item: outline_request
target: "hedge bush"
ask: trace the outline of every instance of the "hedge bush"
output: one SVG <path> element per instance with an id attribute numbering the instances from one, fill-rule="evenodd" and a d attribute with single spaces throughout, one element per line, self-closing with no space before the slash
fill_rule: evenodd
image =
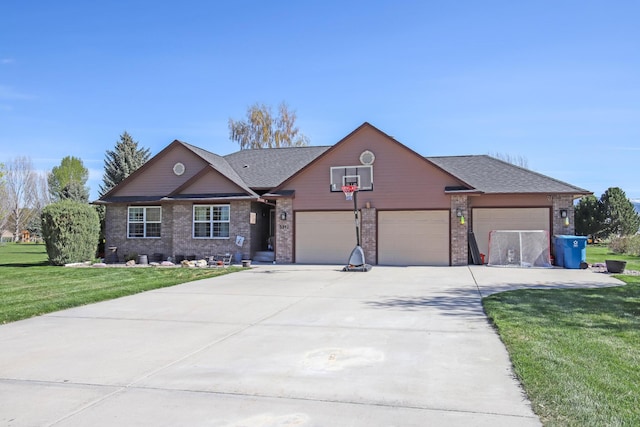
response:
<path id="1" fill-rule="evenodd" d="M 42 231 L 50 264 L 55 265 L 63 265 L 69 263 L 89 261 L 95 258 L 100 228 L 99 218 L 95 209 L 87 204 L 70 200 L 65 200 L 47 206 L 42 211 Z"/>
<path id="2" fill-rule="evenodd" d="M 640 256 L 640 235 L 634 235 L 632 236 L 625 236 L 612 238 L 609 243 L 608 246 L 611 251 L 615 253 L 622 254 L 637 256 Z"/>

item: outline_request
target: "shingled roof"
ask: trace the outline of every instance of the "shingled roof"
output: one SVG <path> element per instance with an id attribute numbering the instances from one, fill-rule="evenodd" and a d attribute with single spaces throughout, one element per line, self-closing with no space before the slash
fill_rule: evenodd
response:
<path id="1" fill-rule="evenodd" d="M 276 187 L 329 149 L 331 146 L 308 146 L 304 147 L 297 147 L 241 150 L 223 157 L 248 186 L 254 189 L 271 189 Z"/>
<path id="2" fill-rule="evenodd" d="M 247 185 L 247 183 L 227 161 L 224 157 L 218 155 L 181 141 L 179 142 L 210 164 L 213 168 L 236 184 L 241 188 L 250 194 L 254 194 L 250 187 L 252 187 L 251 185 Z"/>
<path id="3" fill-rule="evenodd" d="M 255 191 L 268 191 L 274 189 L 329 150 L 332 146 L 314 146 L 241 150 L 224 156 L 218 155 L 176 139 L 172 144 L 181 144 L 208 163 L 211 167 L 243 189 L 249 198 L 259 197 Z M 466 192 L 490 194 L 529 194 L 552 193 L 569 194 L 575 196 L 591 194 L 590 191 L 486 155 L 425 157 L 426 160 L 466 184 L 458 187 L 443 189 L 448 192 Z M 99 200 L 104 201 L 114 201 L 121 199 L 112 197 L 114 188 Z M 166 195 L 165 200 L 179 198 L 179 188 L 174 194 Z M 126 179 L 132 180 L 142 170 L 138 170 Z"/>
<path id="4" fill-rule="evenodd" d="M 447 172 L 465 182 L 478 191 L 489 194 L 505 194 L 562 193 L 576 195 L 592 194 L 591 192 L 564 182 L 486 155 L 470 155 L 462 156 L 425 157 L 430 161 Z"/>

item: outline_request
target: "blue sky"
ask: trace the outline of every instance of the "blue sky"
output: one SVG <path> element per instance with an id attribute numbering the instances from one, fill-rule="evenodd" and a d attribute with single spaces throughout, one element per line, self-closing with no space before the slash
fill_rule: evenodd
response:
<path id="1" fill-rule="evenodd" d="M 640 2 L 632 1 L 326 1 L 107 1 L 6 1 L 0 9 L 0 162 L 28 155 L 38 170 L 49 170 L 69 154 L 81 158 L 90 172 L 91 196 L 96 199 L 106 150 L 111 150 L 125 129 L 154 155 L 176 138 L 223 155 L 238 150 L 229 139 L 228 118 L 243 119 L 248 106 L 258 101 L 275 107 L 284 100 L 298 115 L 298 125 L 314 145 L 333 145 L 366 120 L 425 156 L 498 153 L 526 159 L 530 168 L 594 192 L 597 197 L 609 187 L 620 186 L 631 199 L 640 199 L 640 182 L 636 168 L 640 165 Z"/>

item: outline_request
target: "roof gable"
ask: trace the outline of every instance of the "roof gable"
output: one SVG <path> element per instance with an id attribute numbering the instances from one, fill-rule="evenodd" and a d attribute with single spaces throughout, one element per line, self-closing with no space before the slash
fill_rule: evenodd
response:
<path id="1" fill-rule="evenodd" d="M 239 185 L 220 172 L 212 166 L 202 168 L 201 171 L 172 192 L 169 196 L 173 198 L 201 196 L 213 196 L 220 197 L 226 195 L 250 195 L 258 197 L 252 190 L 243 185 Z"/>
<path id="2" fill-rule="evenodd" d="M 379 209 L 416 209 L 449 207 L 451 198 L 445 194 L 444 187 L 465 185 L 461 181 L 388 135 L 367 123 L 365 123 L 315 159 L 264 197 L 294 197 L 294 208 L 302 210 L 324 210 L 345 209 L 344 195 L 341 191 L 340 175 L 337 179 L 334 171 L 342 170 L 357 174 L 357 168 L 365 164 L 372 167 L 373 185 L 368 189 L 363 189 L 359 197 L 362 203 L 369 203 Z"/>
<path id="3" fill-rule="evenodd" d="M 406 154 L 408 158 L 412 158 L 426 165 L 434 167 L 450 177 L 455 183 L 464 185 L 465 183 L 437 165 L 430 162 L 425 158 L 411 149 L 369 123 L 365 122 L 334 145 L 330 147 L 302 168 L 281 183 L 274 191 L 274 194 L 286 188 L 299 175 L 303 173 L 307 170 L 322 162 L 327 158 L 333 156 L 339 156 L 345 158 L 350 158 L 353 160 L 347 160 L 340 164 L 333 164 L 333 166 L 350 166 L 360 164 L 359 156 L 366 147 L 355 144 L 352 141 L 360 139 L 364 135 L 369 135 L 371 139 L 383 144 L 391 144 L 402 155 Z M 352 144 L 353 148 L 348 149 Z"/>
<path id="4" fill-rule="evenodd" d="M 185 191 L 205 191 L 201 194 L 214 194 L 231 192 L 235 194 L 242 193 L 254 197 L 258 197 L 245 183 L 223 157 L 178 140 L 174 141 L 162 150 L 141 167 L 103 196 L 100 200 L 104 202 L 123 200 L 159 200 L 165 196 L 178 195 Z M 173 169 L 177 162 L 184 164 L 184 172 L 180 175 L 176 174 Z M 203 184 L 205 181 L 210 187 Z"/>
<path id="5" fill-rule="evenodd" d="M 174 141 L 104 195 L 100 200 L 105 200 L 116 197 L 155 196 L 163 196 L 168 194 L 198 173 L 201 169 L 207 166 L 207 162 L 187 147 L 181 141 L 175 140 Z M 183 175 L 176 175 L 173 170 L 174 166 L 178 162 L 185 166 Z"/>

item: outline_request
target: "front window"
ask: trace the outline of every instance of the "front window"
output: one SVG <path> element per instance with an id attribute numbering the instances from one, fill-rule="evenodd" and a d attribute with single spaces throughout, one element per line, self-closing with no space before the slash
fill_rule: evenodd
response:
<path id="1" fill-rule="evenodd" d="M 151 207 L 128 207 L 128 238 L 161 238 L 161 207 L 157 206 Z"/>
<path id="2" fill-rule="evenodd" d="M 193 234 L 194 238 L 229 238 L 230 214 L 230 205 L 196 205 L 193 209 Z"/>

